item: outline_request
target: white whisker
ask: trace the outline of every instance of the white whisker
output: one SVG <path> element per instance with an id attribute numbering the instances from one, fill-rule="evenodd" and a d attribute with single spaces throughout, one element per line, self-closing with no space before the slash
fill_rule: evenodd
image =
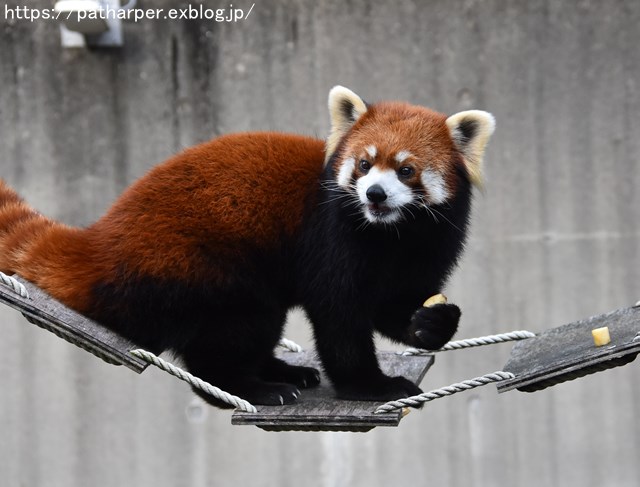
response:
<path id="1" fill-rule="evenodd" d="M 446 221 L 454 228 L 460 232 L 463 233 L 462 229 L 461 229 L 448 219 L 442 212 L 435 210 L 435 208 L 429 208 L 434 212 L 436 212 Z"/>

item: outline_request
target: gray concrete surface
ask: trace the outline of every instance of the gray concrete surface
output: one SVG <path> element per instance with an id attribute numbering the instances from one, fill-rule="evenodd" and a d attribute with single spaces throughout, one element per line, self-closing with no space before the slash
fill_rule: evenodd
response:
<path id="1" fill-rule="evenodd" d="M 0 174 L 42 212 L 71 224 L 86 225 L 100 215 L 127 184 L 177 150 L 217 134 L 240 130 L 268 129 L 327 135 L 326 94 L 333 84 L 345 84 L 369 100 L 403 99 L 451 113 L 472 107 L 493 111 L 499 126 L 487 154 L 487 192 L 476 199 L 472 236 L 466 255 L 447 292 L 463 308 L 462 337 L 517 329 L 541 330 L 636 302 L 640 297 L 640 141 L 640 3 L 635 0 L 506 2 L 501 0 L 400 0 L 396 2 L 279 0 L 258 2 L 247 22 L 217 25 L 206 21 L 145 21 L 125 26 L 125 46 L 118 50 L 61 50 L 56 23 L 0 20 Z M 640 486 L 640 370 L 637 363 L 533 394 L 513 392 L 498 396 L 492 386 L 432 404 L 408 416 L 398 429 L 377 430 L 367 434 L 276 434 L 229 425 L 229 414 L 201 407 L 181 382 L 150 369 L 141 376 L 107 365 L 30 324 L 6 307 L 0 311 L 0 487 L 104 486 L 380 486 L 384 485 L 630 487 Z M 440 355 L 422 386 L 428 389 L 499 369 L 507 359 L 510 345 Z M 299 313 L 292 316 L 287 336 L 308 345 L 310 333 Z M 186 6 L 188 2 L 140 1 L 140 8 Z M 29 6 L 49 9 L 50 1 L 34 0 Z"/>

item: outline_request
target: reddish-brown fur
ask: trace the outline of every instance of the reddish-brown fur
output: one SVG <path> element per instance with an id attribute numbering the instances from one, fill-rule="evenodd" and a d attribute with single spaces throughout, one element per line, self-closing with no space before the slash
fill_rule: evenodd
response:
<path id="1" fill-rule="evenodd" d="M 456 192 L 456 169 L 452 162 L 462 165 L 463 161 L 454 146 L 446 124 L 446 115 L 423 107 L 395 102 L 383 102 L 370 106 L 354 126 L 353 133 L 349 138 L 343 154 L 355 154 L 362 158 L 368 159 L 366 147 L 373 144 L 377 149 L 376 162 L 381 169 L 388 168 L 395 170 L 402 165 L 395 160 L 395 154 L 408 149 L 414 156 L 407 159 L 404 164 L 409 163 L 420 169 L 414 173 L 414 181 L 404 181 L 408 184 L 420 186 L 420 171 L 428 167 L 443 175 L 449 190 L 452 194 Z"/>
<path id="2" fill-rule="evenodd" d="M 319 373 L 311 368 L 289 366 L 272 355 L 290 308 L 303 306 L 313 325 L 316 350 L 339 397 L 361 400 L 389 400 L 422 392 L 407 378 L 386 376 L 379 368 L 373 339 L 375 331 L 411 346 L 437 350 L 454 335 L 460 315 L 459 307 L 449 303 L 429 308 L 420 306 L 425 297 L 439 292 L 463 249 L 471 202 L 471 186 L 462 156 L 452 141 L 444 114 L 400 103 L 383 103 L 364 108 L 364 103 L 353 92 L 337 87 L 330 96 L 332 128 L 326 156 L 322 140 L 267 132 L 224 136 L 189 149 L 158 166 L 127 189 L 103 217 L 86 229 L 72 228 L 45 218 L 20 200 L 16 193 L 0 181 L 0 271 L 19 274 L 71 307 L 113 329 L 136 344 L 156 352 L 170 350 L 180 357 L 190 372 L 256 404 L 292 403 L 300 394 L 297 388 L 318 385 Z M 397 170 L 397 186 L 406 199 L 393 226 L 366 220 L 379 191 L 357 172 L 369 170 L 358 158 L 366 157 L 376 147 L 374 166 Z M 434 206 L 424 206 L 430 191 L 448 195 Z M 400 150 L 412 153 L 403 164 L 396 160 Z M 431 171 L 439 184 L 428 183 Z M 473 124 L 464 133 L 473 136 Z M 365 197 L 360 190 L 369 183 Z"/>
<path id="3" fill-rule="evenodd" d="M 324 154 L 322 141 L 300 136 L 264 132 L 260 133 L 227 135 L 188 149 L 156 167 L 126 190 L 103 217 L 86 229 L 73 228 L 51 221 L 34 211 L 0 180 L 0 271 L 20 274 L 69 306 L 81 312 L 88 312 L 92 304 L 91 293 L 94 285 L 141 274 L 156 277 L 180 276 L 194 280 L 221 280 L 248 247 L 267 248 L 279 241 L 281 236 L 289 236 L 298 229 L 306 206 L 310 201 L 322 169 Z M 212 255 L 218 258 L 220 275 L 210 275 L 212 267 L 203 261 Z"/>

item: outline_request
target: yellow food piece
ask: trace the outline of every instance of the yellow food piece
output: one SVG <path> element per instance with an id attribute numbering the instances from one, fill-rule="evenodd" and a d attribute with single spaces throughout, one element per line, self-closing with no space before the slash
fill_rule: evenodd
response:
<path id="1" fill-rule="evenodd" d="M 597 347 L 609 344 L 611 341 L 610 334 L 607 326 L 601 328 L 593 329 L 592 332 L 594 343 Z"/>
<path id="2" fill-rule="evenodd" d="M 423 307 L 429 307 L 438 304 L 445 304 L 447 303 L 447 299 L 445 295 L 441 294 L 437 294 L 430 297 L 424 302 Z"/>

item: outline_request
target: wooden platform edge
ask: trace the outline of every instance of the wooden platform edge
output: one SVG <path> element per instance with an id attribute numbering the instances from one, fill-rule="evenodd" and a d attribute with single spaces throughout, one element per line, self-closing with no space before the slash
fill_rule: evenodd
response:
<path id="1" fill-rule="evenodd" d="M 547 330 L 536 337 L 516 344 L 513 348 L 509 359 L 503 370 L 515 373 L 517 377 L 498 383 L 497 390 L 501 393 L 516 389 L 526 392 L 534 392 L 561 383 L 632 362 L 640 351 L 640 307 L 638 305 L 587 318 Z M 603 326 L 610 327 L 612 343 L 598 348 L 592 343 L 591 330 Z M 545 357 L 545 347 L 555 348 L 556 357 Z M 558 350 L 561 344 L 554 343 L 563 338 L 566 342 L 562 350 Z M 528 370 L 522 370 L 522 363 L 528 362 Z"/>
<path id="2" fill-rule="evenodd" d="M 293 365 L 303 365 L 315 367 L 321 370 L 321 383 L 319 387 L 301 390 L 301 396 L 294 404 L 281 406 L 257 406 L 258 411 L 254 413 L 235 411 L 232 417 L 232 425 L 253 425 L 267 431 L 329 431 L 366 432 L 378 426 L 394 427 L 399 425 L 403 415 L 402 410 L 381 414 L 374 414 L 375 409 L 385 401 L 349 401 L 336 399 L 331 385 L 313 351 L 306 351 L 301 353 L 289 352 L 280 353 L 279 357 Z M 381 369 L 386 373 L 393 376 L 401 375 L 419 384 L 435 360 L 433 355 L 404 357 L 393 352 L 378 352 Z"/>
<path id="3" fill-rule="evenodd" d="M 30 298 L 24 298 L 4 285 L 0 285 L 0 301 L 23 314 L 28 321 L 85 350 L 113 365 L 123 365 L 137 373 L 141 373 L 148 367 L 148 363 L 130 354 L 131 350 L 139 347 L 105 327 L 70 309 L 29 282 L 16 275 L 11 276 L 26 287 Z"/>

